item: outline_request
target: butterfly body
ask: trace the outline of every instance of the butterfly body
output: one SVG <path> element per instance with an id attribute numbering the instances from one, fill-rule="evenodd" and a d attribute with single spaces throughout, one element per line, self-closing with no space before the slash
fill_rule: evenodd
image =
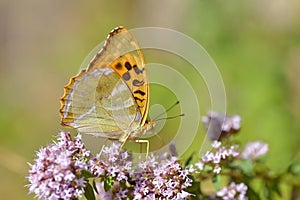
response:
<path id="1" fill-rule="evenodd" d="M 71 78 L 69 82 L 64 88 L 64 94 L 61 100 L 60 117 L 61 115 L 61 124 L 72 128 L 76 128 L 79 132 L 121 141 L 132 140 L 139 138 L 154 127 L 155 123 L 151 121 L 147 121 L 147 117 L 149 108 L 149 87 L 147 69 L 145 65 L 144 57 L 134 37 L 123 27 L 118 27 L 110 33 L 102 49 L 94 57 L 86 69 L 82 70 L 79 74 Z"/>

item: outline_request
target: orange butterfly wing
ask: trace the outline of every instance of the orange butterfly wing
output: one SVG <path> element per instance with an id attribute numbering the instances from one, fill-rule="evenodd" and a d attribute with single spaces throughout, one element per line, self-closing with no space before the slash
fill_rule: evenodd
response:
<path id="1" fill-rule="evenodd" d="M 141 137 L 149 127 L 146 122 L 149 106 L 149 87 L 147 70 L 143 54 L 135 38 L 123 27 L 116 27 L 109 35 L 102 49 L 97 53 L 88 66 L 86 70 L 82 70 L 79 74 L 71 78 L 69 84 L 65 87 L 65 91 L 61 101 L 61 106 L 60 113 L 62 125 L 68 126 L 76 129 L 80 132 L 113 139 L 118 139 L 123 142 L 129 138 Z"/>
<path id="2" fill-rule="evenodd" d="M 90 63 L 88 67 L 87 71 L 91 71 L 97 68 L 111 68 L 124 80 L 131 92 L 138 106 L 142 116 L 141 126 L 144 125 L 147 118 L 149 106 L 149 89 L 148 72 L 146 67 L 145 62 L 144 56 L 136 40 L 131 33 L 128 32 L 128 30 L 121 26 L 111 31 L 103 47 Z"/>

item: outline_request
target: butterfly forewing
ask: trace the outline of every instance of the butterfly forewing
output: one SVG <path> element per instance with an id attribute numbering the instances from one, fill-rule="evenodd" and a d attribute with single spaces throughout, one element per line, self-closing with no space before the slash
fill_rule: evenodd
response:
<path id="1" fill-rule="evenodd" d="M 127 138 L 130 133 L 135 131 L 143 126 L 146 120 L 148 110 L 149 92 L 148 78 L 143 55 L 137 43 L 133 37 L 126 29 L 120 27 L 115 29 L 110 33 L 104 46 L 91 62 L 86 70 L 82 70 L 78 75 L 71 78 L 69 84 L 65 87 L 65 91 L 61 101 L 61 109 L 60 109 L 62 124 L 68 126 L 75 128 L 80 132 L 113 139 Z"/>
<path id="2" fill-rule="evenodd" d="M 105 44 L 103 48 L 94 58 L 91 62 L 88 68 L 88 71 L 92 71 L 96 68 L 110 68 L 114 69 L 117 74 L 123 79 L 130 90 L 138 106 L 142 116 L 142 126 L 146 120 L 147 115 L 148 111 L 149 94 L 148 75 L 143 54 L 137 42 L 133 36 L 126 29 L 122 27 L 118 27 L 112 31 L 109 35 Z"/>

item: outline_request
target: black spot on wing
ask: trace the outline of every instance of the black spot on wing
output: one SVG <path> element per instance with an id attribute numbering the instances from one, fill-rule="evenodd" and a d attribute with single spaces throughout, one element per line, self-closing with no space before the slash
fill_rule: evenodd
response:
<path id="1" fill-rule="evenodd" d="M 129 62 L 125 62 L 125 67 L 126 67 L 128 71 L 132 69 L 132 67 L 130 63 Z"/>
<path id="2" fill-rule="evenodd" d="M 122 67 L 121 63 L 117 63 L 115 66 L 116 69 L 121 70 L 122 68 Z"/>
<path id="3" fill-rule="evenodd" d="M 139 94 L 143 96 L 145 95 L 145 92 L 144 92 L 140 90 L 136 90 L 135 92 L 134 90 L 134 94 Z"/>
<path id="4" fill-rule="evenodd" d="M 145 99 L 141 99 L 137 97 L 135 97 L 133 98 L 137 101 L 143 102 Z"/>
<path id="5" fill-rule="evenodd" d="M 139 87 L 140 86 L 144 85 L 144 81 L 142 81 L 144 80 L 140 81 L 136 79 L 134 80 L 133 80 L 132 84 L 135 86 Z"/>
<path id="6" fill-rule="evenodd" d="M 134 70 L 137 75 L 141 73 L 143 73 L 144 69 L 144 67 L 141 71 L 137 66 L 138 65 L 134 65 L 133 68 Z"/>
<path id="7" fill-rule="evenodd" d="M 128 71 L 126 72 L 122 75 L 122 78 L 126 81 L 128 81 L 131 77 L 129 72 Z"/>

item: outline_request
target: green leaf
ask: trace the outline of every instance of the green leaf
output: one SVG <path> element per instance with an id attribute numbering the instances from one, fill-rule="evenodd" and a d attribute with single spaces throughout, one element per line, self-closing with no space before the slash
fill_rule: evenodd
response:
<path id="1" fill-rule="evenodd" d="M 295 162 L 297 163 L 293 163 L 289 166 L 288 171 L 289 172 L 294 175 L 296 176 L 300 176 L 300 162 Z"/>
<path id="2" fill-rule="evenodd" d="M 204 165 L 204 167 L 203 171 L 207 172 L 211 172 L 213 169 L 213 167 L 208 165 Z"/>
<path id="3" fill-rule="evenodd" d="M 127 184 L 126 181 L 123 180 L 119 182 L 121 187 L 121 188 L 126 189 L 127 188 Z"/>
<path id="4" fill-rule="evenodd" d="M 193 181 L 191 186 L 185 189 L 185 191 L 186 191 L 192 194 L 193 195 L 189 198 L 192 200 L 195 200 L 204 199 L 204 197 L 201 191 L 201 183 L 199 181 L 195 181 L 193 177 L 190 177 Z"/>
<path id="5" fill-rule="evenodd" d="M 85 188 L 85 193 L 84 194 L 87 200 L 95 200 L 95 195 L 93 189 L 93 188 L 88 181 Z"/>
<path id="6" fill-rule="evenodd" d="M 111 187 L 112 187 L 114 183 L 114 181 L 110 175 L 108 178 L 104 180 L 104 189 L 107 193 L 108 189 L 109 191 Z"/>
<path id="7" fill-rule="evenodd" d="M 98 190 L 96 186 L 96 182 L 94 178 L 92 183 L 93 185 L 93 187 L 94 189 L 97 194 L 99 194 Z"/>
<path id="8" fill-rule="evenodd" d="M 244 174 L 249 177 L 253 177 L 254 173 L 254 168 L 253 163 L 249 160 L 237 160 L 233 162 L 230 165 L 231 168 L 240 169 L 243 173 Z"/>
<path id="9" fill-rule="evenodd" d="M 269 187 L 265 186 L 263 189 L 263 194 L 266 199 L 271 199 L 271 192 Z"/>
<path id="10" fill-rule="evenodd" d="M 188 192 L 194 194 L 201 194 L 200 182 L 196 181 L 193 180 L 192 185 L 185 190 Z"/>
<path id="11" fill-rule="evenodd" d="M 281 197 L 282 195 L 282 193 L 281 193 L 279 185 L 280 181 L 281 180 L 277 179 L 272 182 L 271 183 L 270 188 Z"/>
<path id="12" fill-rule="evenodd" d="M 246 194 L 249 199 L 254 200 L 260 200 L 260 198 L 258 194 L 259 193 L 257 193 L 248 185 L 247 193 Z"/>
<path id="13" fill-rule="evenodd" d="M 266 160 L 268 156 L 268 154 L 263 154 L 265 155 L 262 155 L 256 158 L 255 161 L 260 163 L 264 163 Z"/>
<path id="14" fill-rule="evenodd" d="M 267 182 L 265 186 L 264 194 L 266 198 L 271 199 L 271 200 L 275 198 L 275 194 L 279 195 L 281 198 L 281 192 L 279 186 L 279 179 L 276 179 L 271 182 Z"/>
<path id="15" fill-rule="evenodd" d="M 191 164 L 193 157 L 194 153 L 192 153 L 191 156 L 188 157 L 184 164 L 184 166 L 189 166 Z"/>
<path id="16" fill-rule="evenodd" d="M 83 177 L 87 179 L 90 178 L 94 177 L 95 176 L 88 171 L 84 170 L 82 170 L 81 173 Z"/>
<path id="17" fill-rule="evenodd" d="M 217 191 L 221 189 L 221 176 L 219 175 L 215 175 L 215 177 L 214 175 L 212 179 L 213 183 L 213 184 L 215 188 Z"/>

